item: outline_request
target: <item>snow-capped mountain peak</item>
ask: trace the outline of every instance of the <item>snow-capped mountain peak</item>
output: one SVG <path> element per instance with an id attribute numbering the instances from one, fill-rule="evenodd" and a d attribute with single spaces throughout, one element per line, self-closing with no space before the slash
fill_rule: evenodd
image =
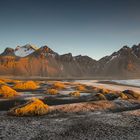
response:
<path id="1" fill-rule="evenodd" d="M 32 53 L 38 49 L 37 47 L 33 45 L 27 44 L 28 45 L 21 46 L 17 46 L 15 50 L 15 55 L 18 56 L 23 57 L 27 56 Z"/>

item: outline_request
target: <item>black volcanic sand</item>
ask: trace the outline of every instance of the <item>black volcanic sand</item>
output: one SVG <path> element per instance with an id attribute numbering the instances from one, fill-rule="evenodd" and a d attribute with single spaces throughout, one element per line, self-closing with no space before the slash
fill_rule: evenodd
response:
<path id="1" fill-rule="evenodd" d="M 140 138 L 140 117 L 138 116 L 130 115 L 120 112 L 116 113 L 112 113 L 108 111 L 94 111 L 96 112 L 71 113 L 51 114 L 43 116 L 37 117 L 17 117 L 7 116 L 4 111 L 0 113 L 0 139 L 3 140 L 139 140 Z"/>
<path id="2" fill-rule="evenodd" d="M 48 95 L 43 94 L 39 96 L 42 96 L 40 97 L 39 97 L 41 101 L 42 100 L 45 104 L 51 105 L 50 106 L 55 105 L 68 104 L 73 103 L 84 102 L 89 100 L 87 99 L 91 97 L 81 97 L 75 98 L 77 97 L 71 97 L 68 95 Z M 0 100 L 0 111 L 6 111 L 18 105 L 21 105 L 27 103 L 30 99 L 27 98 L 30 97 L 28 98 L 37 97 L 38 99 L 37 95 L 32 95 L 32 93 L 29 93 L 28 92 L 27 97 L 26 96 L 24 97 L 19 97 L 17 98 Z M 29 94 L 31 95 L 29 96 L 28 96 Z"/>
<path id="3" fill-rule="evenodd" d="M 86 96 L 88 97 L 85 96 L 76 98 L 75 96 L 75 98 L 73 97 L 74 98 L 67 96 L 55 96 L 53 97 L 47 97 L 43 99 L 41 99 L 44 103 L 50 105 L 48 106 L 57 105 L 68 104 L 75 103 L 86 102 L 90 100 L 92 100 L 92 98 L 89 98 L 92 96 Z M 0 101 L 0 111 L 6 111 L 18 105 L 24 104 L 25 103 L 29 101 L 21 98 L 20 99 L 6 100 L 4 100 Z M 64 98 L 67 97 L 69 98 Z"/>

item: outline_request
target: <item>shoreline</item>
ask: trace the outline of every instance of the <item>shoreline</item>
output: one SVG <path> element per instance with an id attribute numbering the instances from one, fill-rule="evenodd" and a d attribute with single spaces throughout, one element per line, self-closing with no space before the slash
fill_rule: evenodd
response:
<path id="1" fill-rule="evenodd" d="M 11 76 L 13 75 L 6 76 L 0 75 L 0 79 L 4 78 L 18 80 L 100 80 L 100 81 L 104 80 L 108 81 L 109 80 L 135 80 L 140 79 L 140 76 L 139 78 L 137 77 L 133 78 L 135 77 L 129 77 L 125 78 L 119 77 L 115 77 L 107 76 L 109 77 L 103 76 L 94 76 L 90 77 L 92 76 L 86 77 L 49 77 L 35 76 Z"/>
<path id="2" fill-rule="evenodd" d="M 96 83 L 106 84 L 110 84 L 115 85 L 124 86 L 129 87 L 127 86 L 133 87 L 140 88 L 140 86 L 138 86 L 126 84 L 119 83 L 111 81 L 99 81 Z"/>

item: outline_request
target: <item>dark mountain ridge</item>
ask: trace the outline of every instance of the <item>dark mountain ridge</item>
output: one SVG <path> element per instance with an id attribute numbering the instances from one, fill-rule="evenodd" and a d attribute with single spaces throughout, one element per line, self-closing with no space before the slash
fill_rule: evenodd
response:
<path id="1" fill-rule="evenodd" d="M 98 77 L 96 76 L 103 77 L 120 77 L 124 78 L 133 77 L 140 77 L 140 44 L 138 45 L 133 45 L 131 48 L 127 46 L 123 46 L 121 49 L 116 52 L 112 53 L 110 56 L 106 56 L 97 61 L 87 56 L 77 55 L 79 56 L 74 56 L 73 57 L 71 53 L 60 55 L 54 51 L 46 45 L 41 47 L 42 48 L 36 48 L 29 44 L 24 46 L 18 47 L 18 54 L 22 54 L 22 56 L 17 56 L 16 54 L 17 48 L 15 49 L 10 48 L 6 48 L 3 53 L 0 54 L 0 74 L 3 75 L 27 76 L 37 76 L 58 77 Z M 25 49 L 25 55 L 24 53 L 23 55 L 24 51 Z"/>

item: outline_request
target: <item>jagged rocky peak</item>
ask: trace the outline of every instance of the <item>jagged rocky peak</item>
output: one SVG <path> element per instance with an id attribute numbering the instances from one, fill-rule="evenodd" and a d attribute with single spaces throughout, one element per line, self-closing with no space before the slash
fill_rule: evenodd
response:
<path id="1" fill-rule="evenodd" d="M 79 56 L 75 56 L 74 59 L 77 61 L 82 63 L 83 61 L 83 63 L 85 62 L 89 63 L 87 62 L 93 62 L 93 63 L 97 61 L 95 60 L 90 57 L 86 55 L 82 56 L 83 55 L 77 55 Z"/>
<path id="2" fill-rule="evenodd" d="M 73 57 L 72 54 L 73 53 L 67 53 L 60 56 L 72 57 Z"/>
<path id="3" fill-rule="evenodd" d="M 46 45 L 44 46 L 43 46 L 38 50 L 42 53 L 56 53 Z"/>
<path id="4" fill-rule="evenodd" d="M 3 56 L 15 56 L 15 53 L 13 48 L 8 48 L 10 47 L 6 48 L 2 54 L 0 55 Z"/>
<path id="5" fill-rule="evenodd" d="M 30 44 L 27 44 L 23 46 L 17 46 L 15 50 L 19 50 L 21 48 L 32 49 L 37 50 L 39 48 L 34 45 Z"/>
<path id="6" fill-rule="evenodd" d="M 63 61 L 72 61 L 73 59 L 72 53 L 68 53 L 66 54 L 60 55 L 60 59 Z"/>
<path id="7" fill-rule="evenodd" d="M 132 46 L 132 50 L 140 50 L 140 44 L 136 45 L 134 45 Z"/>
<path id="8" fill-rule="evenodd" d="M 54 57 L 58 55 L 58 54 L 51 49 L 46 45 L 44 46 L 43 46 L 31 54 L 31 56 L 39 57 L 43 57 L 43 58 L 47 57 L 51 56 L 49 57 Z"/>
<path id="9" fill-rule="evenodd" d="M 130 49 L 130 47 L 129 47 L 126 45 L 124 46 L 120 49 L 125 50 Z"/>
<path id="10" fill-rule="evenodd" d="M 123 46 L 118 52 L 130 50 L 131 48 L 127 46 Z"/>
<path id="11" fill-rule="evenodd" d="M 92 58 L 86 55 L 78 55 L 74 57 L 76 58 L 74 59 L 89 59 L 94 60 Z"/>
<path id="12" fill-rule="evenodd" d="M 130 53 L 131 52 L 131 48 L 127 46 L 123 46 L 117 53 L 121 55 L 126 55 Z"/>
<path id="13" fill-rule="evenodd" d="M 125 58 L 126 57 L 127 58 L 131 56 L 129 55 L 134 55 L 132 53 L 132 49 L 131 48 L 127 46 L 123 46 L 121 49 L 113 53 L 109 56 L 106 56 L 100 59 L 99 61 L 99 63 L 108 64 L 109 64 L 117 60 L 119 61 L 120 58 Z"/>
<path id="14" fill-rule="evenodd" d="M 140 44 L 136 45 L 133 45 L 132 48 L 133 55 L 134 53 L 139 59 L 140 57 Z"/>
<path id="15" fill-rule="evenodd" d="M 129 46 L 124 46 L 119 50 L 117 51 L 112 53 L 110 56 L 106 56 L 100 59 L 99 61 L 105 61 L 103 60 L 109 61 L 114 59 L 115 58 L 119 57 L 120 55 L 124 55 L 131 51 L 131 48 L 127 47 Z"/>
<path id="16" fill-rule="evenodd" d="M 73 58 L 78 59 L 79 59 L 87 57 L 87 56 L 78 55 Z"/>
<path id="17" fill-rule="evenodd" d="M 86 55 L 82 56 L 84 55 L 78 55 L 74 57 L 74 60 L 79 63 L 83 65 L 91 65 L 89 64 L 94 65 L 96 62 L 96 60 L 95 60 L 90 57 Z"/>
<path id="18" fill-rule="evenodd" d="M 16 56 L 24 57 L 29 55 L 38 49 L 35 45 L 27 44 L 23 46 L 18 46 L 15 48 L 15 52 Z"/>

